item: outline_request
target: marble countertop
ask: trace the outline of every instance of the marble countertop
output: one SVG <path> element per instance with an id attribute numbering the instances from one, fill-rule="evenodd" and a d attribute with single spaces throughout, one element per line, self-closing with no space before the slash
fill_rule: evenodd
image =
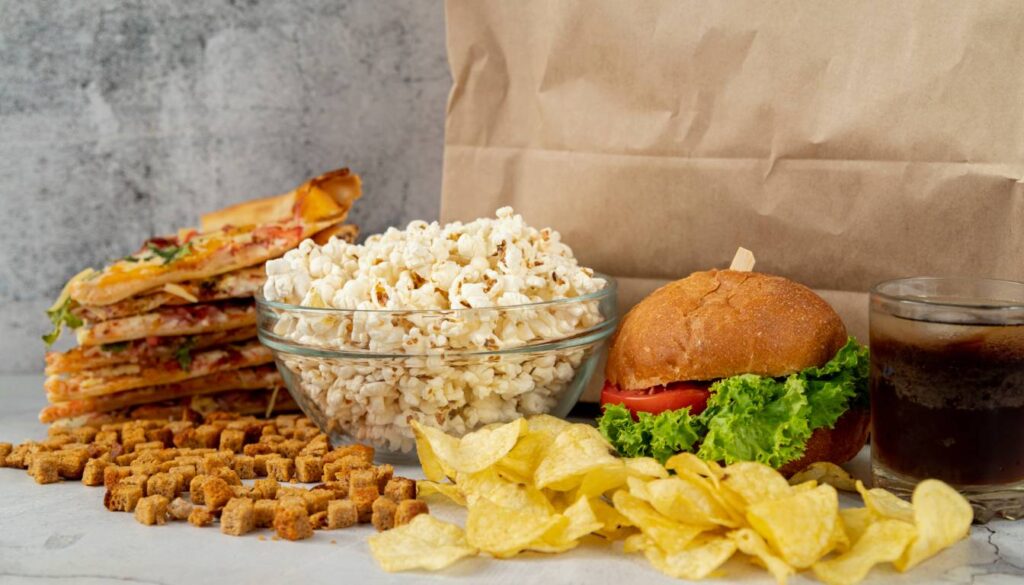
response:
<path id="1" fill-rule="evenodd" d="M 374 530 L 366 526 L 338 531 L 318 531 L 313 538 L 301 542 L 272 541 L 267 530 L 242 537 L 223 536 L 215 527 L 201 529 L 182 522 L 153 527 L 139 525 L 130 514 L 106 512 L 102 504 L 102 488 L 87 487 L 75 481 L 39 486 L 23 471 L 4 468 L 0 470 L 0 583 L 123 583 L 204 585 L 239 582 L 256 583 L 375 583 L 454 582 L 622 584 L 643 580 L 645 584 L 680 583 L 653 570 L 641 556 L 621 554 L 621 545 L 614 549 L 590 543 L 562 555 L 527 554 L 515 559 L 502 561 L 481 557 L 462 561 L 441 572 L 389 574 L 379 570 L 369 553 L 365 538 Z M 888 568 L 875 568 L 865 583 L 903 583 L 998 584 L 1024 583 L 1024 522 L 995 521 L 972 529 L 970 538 L 945 551 L 907 574 L 899 574 Z M 0 376 L 0 441 L 15 442 L 45 437 L 45 428 L 35 418 L 44 401 L 40 375 Z M 725 566 L 725 576 L 708 583 L 773 583 L 766 573 L 734 559 Z M 859 476 L 867 472 L 867 450 L 852 463 L 851 471 Z M 459 519 L 459 510 L 434 505 L 434 513 L 445 519 Z M 418 467 L 398 468 L 398 474 L 420 477 Z M 817 582 L 802 575 L 789 580 L 795 584 Z"/>

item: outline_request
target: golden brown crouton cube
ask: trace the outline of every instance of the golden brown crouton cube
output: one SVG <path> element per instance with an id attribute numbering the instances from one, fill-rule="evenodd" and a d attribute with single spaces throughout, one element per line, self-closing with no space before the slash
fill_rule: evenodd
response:
<path id="1" fill-rule="evenodd" d="M 173 476 L 168 473 L 157 473 L 149 477 L 146 486 L 146 492 L 148 496 L 157 495 L 164 496 L 169 501 L 177 497 L 181 491 L 180 476 Z"/>
<path id="2" fill-rule="evenodd" d="M 59 458 L 57 454 L 48 452 L 44 453 L 38 453 L 32 456 L 28 472 L 38 484 L 45 484 L 59 482 L 61 479 L 59 472 Z"/>
<path id="3" fill-rule="evenodd" d="M 332 490 L 311 490 L 304 493 L 303 495 L 310 513 L 314 513 L 327 510 L 328 502 L 336 498 Z"/>
<path id="4" fill-rule="evenodd" d="M 188 522 L 198 527 L 204 527 L 212 524 L 214 518 L 212 513 L 207 508 L 200 506 L 195 506 L 190 513 L 188 517 Z"/>
<path id="5" fill-rule="evenodd" d="M 48 449 L 56 451 L 60 449 L 64 446 L 75 442 L 75 438 L 68 434 L 50 437 L 41 443 Z"/>
<path id="6" fill-rule="evenodd" d="M 59 471 L 61 477 L 68 479 L 80 479 L 84 471 L 84 468 L 89 459 L 89 451 L 87 447 L 83 446 L 70 449 L 68 448 L 57 452 Z"/>
<path id="7" fill-rule="evenodd" d="M 232 498 L 223 509 L 221 516 L 221 532 L 228 535 L 241 536 L 253 530 L 255 524 L 254 511 L 254 505 L 252 500 L 247 498 Z"/>
<path id="8" fill-rule="evenodd" d="M 270 453 L 268 454 L 258 454 L 254 456 L 254 470 L 257 477 L 264 477 L 268 476 L 267 465 L 268 461 L 281 457 L 276 453 Z"/>
<path id="9" fill-rule="evenodd" d="M 122 479 L 117 483 L 125 485 L 138 485 L 143 491 L 143 495 L 149 495 L 145 493 L 149 476 L 145 474 L 132 474 L 125 478 Z"/>
<path id="10" fill-rule="evenodd" d="M 152 475 L 159 472 L 159 464 L 152 462 L 140 461 L 136 460 L 131 463 L 130 466 L 133 475 Z"/>
<path id="11" fill-rule="evenodd" d="M 182 486 L 190 485 L 192 480 L 197 474 L 195 466 L 191 465 L 174 465 L 172 461 L 172 466 L 168 468 L 168 473 L 180 476 L 182 479 Z"/>
<path id="12" fill-rule="evenodd" d="M 281 457 L 266 461 L 267 475 L 279 481 L 288 481 L 292 478 L 294 471 L 294 460 Z"/>
<path id="13" fill-rule="evenodd" d="M 94 442 L 98 443 L 111 445 L 119 442 L 119 433 L 116 431 L 102 431 L 102 430 L 96 434 L 93 440 Z"/>
<path id="14" fill-rule="evenodd" d="M 171 519 L 182 521 L 187 520 L 194 507 L 193 504 L 180 497 L 177 497 L 168 504 L 168 514 Z"/>
<path id="15" fill-rule="evenodd" d="M 233 497 L 238 498 L 251 498 L 255 497 L 259 495 L 253 489 L 243 485 L 237 486 L 230 486 L 232 490 Z"/>
<path id="16" fill-rule="evenodd" d="M 372 487 L 379 492 L 379 486 L 375 471 L 372 469 L 353 469 L 348 477 L 349 481 L 350 489 L 362 488 L 367 487 Z"/>
<path id="17" fill-rule="evenodd" d="M 373 447 L 361 444 L 352 444 L 338 447 L 325 456 L 325 461 L 331 461 L 340 460 L 345 457 L 354 457 L 363 461 L 370 466 L 373 462 L 375 452 Z"/>
<path id="18" fill-rule="evenodd" d="M 203 498 L 205 506 L 211 511 L 214 512 L 221 509 L 230 499 L 234 497 L 234 493 L 230 486 L 222 478 L 207 476 L 208 479 L 203 483 Z"/>
<path id="19" fill-rule="evenodd" d="M 306 444 L 303 440 L 290 439 L 277 444 L 276 448 L 277 452 L 286 458 L 291 459 L 299 455 L 299 454 Z"/>
<path id="20" fill-rule="evenodd" d="M 308 538 L 314 534 L 306 510 L 293 506 L 278 507 L 274 517 L 273 526 L 278 537 L 293 541 Z"/>
<path id="21" fill-rule="evenodd" d="M 312 487 L 311 490 L 327 490 L 333 493 L 333 499 L 345 499 L 348 495 L 348 481 L 337 480 L 335 481 L 325 482 Z"/>
<path id="22" fill-rule="evenodd" d="M 231 469 L 225 467 L 216 470 L 213 475 L 222 479 L 230 485 L 238 486 L 242 485 L 241 480 L 236 472 Z"/>
<path id="23" fill-rule="evenodd" d="M 218 447 L 221 432 L 223 427 L 211 424 L 204 424 L 195 428 L 195 432 L 198 445 L 199 447 L 214 448 Z"/>
<path id="24" fill-rule="evenodd" d="M 13 444 L 5 442 L 0 442 L 0 467 L 5 466 L 5 460 L 8 455 L 13 451 Z"/>
<path id="25" fill-rule="evenodd" d="M 350 486 L 349 497 L 355 504 L 359 513 L 359 521 L 363 523 L 370 521 L 372 516 L 372 504 L 379 496 L 375 482 L 373 485 L 361 487 Z"/>
<path id="26" fill-rule="evenodd" d="M 269 445 L 274 448 L 276 453 L 277 445 L 287 440 L 287 438 L 282 435 L 273 435 L 263 434 L 260 438 L 259 442 L 265 444 Z"/>
<path id="27" fill-rule="evenodd" d="M 84 468 L 82 476 L 82 484 L 89 486 L 97 486 L 104 485 L 104 470 L 112 464 L 109 461 L 101 459 L 89 459 Z"/>
<path id="28" fill-rule="evenodd" d="M 379 531 L 384 531 L 389 530 L 395 526 L 395 517 L 397 510 L 397 505 L 394 501 L 387 497 L 379 497 L 372 503 L 372 515 L 371 520 L 374 527 Z"/>
<path id="29" fill-rule="evenodd" d="M 279 507 L 290 507 L 288 506 L 300 507 L 310 513 L 309 503 L 302 495 L 279 495 L 277 500 Z"/>
<path id="30" fill-rule="evenodd" d="M 300 452 L 300 455 L 311 455 L 321 457 L 328 453 L 330 449 L 330 446 L 328 438 L 325 434 L 319 433 L 314 437 L 304 446 Z"/>
<path id="31" fill-rule="evenodd" d="M 243 448 L 245 439 L 245 431 L 243 430 L 232 429 L 228 428 L 221 432 L 219 439 L 219 448 L 222 450 L 228 450 L 237 453 L 241 452 Z"/>
<path id="32" fill-rule="evenodd" d="M 96 427 L 87 425 L 86 425 L 76 428 L 71 431 L 72 436 L 74 436 L 77 442 L 84 443 L 90 443 L 94 441 L 99 431 Z"/>
<path id="33" fill-rule="evenodd" d="M 323 466 L 321 458 L 316 456 L 303 455 L 295 458 L 294 463 L 295 463 L 296 477 L 300 482 L 307 483 L 317 482 L 321 480 L 323 470 Z"/>
<path id="34" fill-rule="evenodd" d="M 163 442 L 159 441 L 149 441 L 135 444 L 133 451 L 139 452 L 143 451 L 152 450 L 159 450 L 164 448 Z"/>
<path id="35" fill-rule="evenodd" d="M 416 515 L 430 513 L 426 503 L 420 500 L 408 499 L 398 503 L 395 517 L 394 526 L 400 526 L 409 523 Z"/>
<path id="36" fill-rule="evenodd" d="M 166 427 L 151 429 L 146 431 L 146 437 L 149 443 L 159 443 L 163 446 L 173 445 L 173 434 L 172 430 Z"/>
<path id="37" fill-rule="evenodd" d="M 164 495 L 151 495 L 139 499 L 134 510 L 135 519 L 140 523 L 146 525 L 162 525 L 166 523 L 169 501 Z"/>
<path id="38" fill-rule="evenodd" d="M 260 499 L 255 501 L 254 506 L 254 523 L 256 527 L 264 528 L 272 525 L 277 506 L 277 502 L 270 499 Z"/>
<path id="39" fill-rule="evenodd" d="M 334 500 L 328 503 L 327 516 L 327 528 L 332 529 L 337 529 L 346 528 L 357 524 L 359 519 L 357 507 L 351 500 Z"/>
<path id="40" fill-rule="evenodd" d="M 373 468 L 378 486 L 379 492 L 383 493 L 388 482 L 392 479 L 394 472 L 393 466 L 389 464 L 383 464 Z"/>
<path id="41" fill-rule="evenodd" d="M 320 530 L 326 528 L 327 518 L 327 514 L 326 510 L 318 512 L 309 515 L 309 519 L 311 527 L 315 530 Z"/>
<path id="42" fill-rule="evenodd" d="M 201 505 L 205 503 L 203 495 L 203 487 L 206 481 L 211 477 L 204 474 L 199 474 L 194 476 L 189 485 L 189 489 L 191 501 L 195 504 Z"/>
<path id="43" fill-rule="evenodd" d="M 227 462 L 217 452 L 204 455 L 201 470 L 203 474 L 212 475 L 219 470 L 228 467 Z"/>
<path id="44" fill-rule="evenodd" d="M 103 470 L 103 485 L 108 489 L 110 489 L 121 480 L 131 475 L 131 471 L 130 467 L 124 466 L 120 466 L 113 464 L 109 464 Z"/>
<path id="45" fill-rule="evenodd" d="M 137 484 L 126 483 L 122 480 L 106 491 L 104 498 L 104 504 L 107 509 L 111 511 L 116 511 L 133 512 L 138 502 L 143 496 L 143 488 Z"/>
<path id="46" fill-rule="evenodd" d="M 123 453 L 115 457 L 115 461 L 118 465 L 125 466 L 130 466 L 133 461 L 138 457 L 139 453 Z"/>
<path id="47" fill-rule="evenodd" d="M 272 500 L 276 498 L 279 487 L 279 483 L 274 478 L 267 478 L 265 479 L 256 479 L 253 485 L 253 491 L 257 494 L 259 498 Z"/>
<path id="48" fill-rule="evenodd" d="M 243 447 L 243 454 L 254 457 L 260 455 L 274 454 L 275 452 L 271 445 L 264 443 L 251 443 L 253 444 L 248 444 Z"/>
<path id="49" fill-rule="evenodd" d="M 253 479 L 256 477 L 255 468 L 255 459 L 251 456 L 239 455 L 235 457 L 234 464 L 234 470 L 240 479 Z"/>
<path id="50" fill-rule="evenodd" d="M 134 452 L 137 445 L 146 442 L 145 429 L 135 426 L 123 428 L 121 434 L 121 443 L 126 453 Z"/>
<path id="51" fill-rule="evenodd" d="M 396 477 L 387 482 L 382 493 L 397 502 L 416 498 L 416 484 L 414 480 L 401 477 Z"/>

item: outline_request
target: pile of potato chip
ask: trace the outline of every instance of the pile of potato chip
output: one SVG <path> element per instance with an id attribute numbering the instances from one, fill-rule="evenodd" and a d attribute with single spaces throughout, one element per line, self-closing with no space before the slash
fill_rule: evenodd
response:
<path id="1" fill-rule="evenodd" d="M 419 456 L 428 481 L 420 482 L 420 495 L 440 494 L 467 508 L 466 530 L 427 515 L 370 539 L 371 552 L 384 570 L 440 569 L 463 557 L 483 552 L 499 558 L 512 557 L 524 551 L 561 552 L 572 548 L 589 535 L 622 542 L 625 552 L 642 552 L 658 570 L 677 578 L 698 579 L 711 575 L 738 552 L 769 571 L 780 584 L 798 570 L 811 569 L 820 580 L 830 584 L 859 583 L 876 563 L 890 562 L 900 571 L 907 570 L 967 535 L 973 514 L 966 500 L 946 484 L 932 479 L 921 483 L 914 492 L 912 505 L 882 489 L 866 489 L 835 466 L 819 465 L 794 478 L 794 486 L 775 470 L 759 463 L 738 463 L 723 467 L 688 454 L 675 455 L 663 466 L 651 458 L 620 459 L 594 428 L 543 415 L 481 430 L 458 439 L 433 428 L 414 425 Z M 860 492 L 867 507 L 840 509 L 835 486 L 818 482 L 846 483 Z"/>

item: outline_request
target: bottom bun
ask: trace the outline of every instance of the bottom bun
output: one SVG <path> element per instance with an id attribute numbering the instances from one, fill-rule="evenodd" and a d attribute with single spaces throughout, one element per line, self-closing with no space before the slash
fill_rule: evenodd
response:
<path id="1" fill-rule="evenodd" d="M 780 473 L 788 477 L 814 463 L 824 461 L 839 464 L 845 463 L 855 457 L 867 441 L 870 422 L 869 410 L 860 408 L 849 410 L 840 416 L 833 428 L 823 427 L 815 430 L 808 440 L 805 453 L 801 458 L 790 462 L 779 468 Z"/>

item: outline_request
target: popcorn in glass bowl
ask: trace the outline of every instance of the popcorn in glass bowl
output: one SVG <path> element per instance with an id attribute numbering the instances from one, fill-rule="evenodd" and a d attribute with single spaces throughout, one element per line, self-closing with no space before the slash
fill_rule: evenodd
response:
<path id="1" fill-rule="evenodd" d="M 267 263 L 267 280 L 258 302 L 260 340 L 274 351 L 276 360 L 294 400 L 334 439 L 370 443 L 383 453 L 408 453 L 415 447 L 410 422 L 414 420 L 460 435 L 486 425 L 540 413 L 565 416 L 578 399 L 597 364 L 601 347 L 616 327 L 614 280 L 579 265 L 556 231 L 530 227 L 508 207 L 497 210 L 496 217 L 443 225 L 414 220 L 405 230 L 391 228 L 358 246 L 334 238 L 322 247 L 309 240 L 279 259 Z"/>

